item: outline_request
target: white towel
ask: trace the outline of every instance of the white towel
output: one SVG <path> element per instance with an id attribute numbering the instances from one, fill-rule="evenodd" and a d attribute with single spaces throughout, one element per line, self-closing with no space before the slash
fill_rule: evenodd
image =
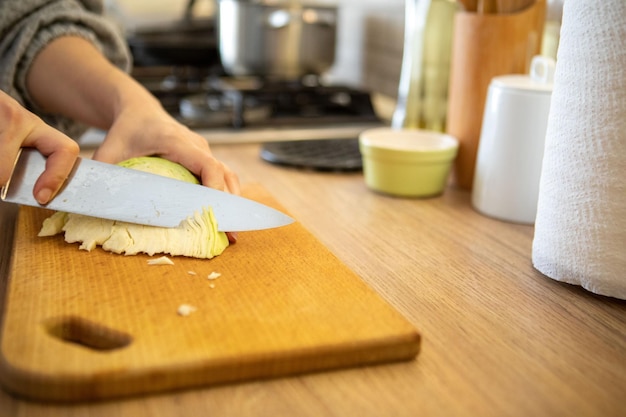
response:
<path id="1" fill-rule="evenodd" d="M 564 5 L 560 44 L 558 52 L 554 87 L 548 123 L 532 254 L 533 263 L 536 269 L 553 279 L 579 285 L 594 293 L 626 299 L 626 0 L 567 0 Z"/>

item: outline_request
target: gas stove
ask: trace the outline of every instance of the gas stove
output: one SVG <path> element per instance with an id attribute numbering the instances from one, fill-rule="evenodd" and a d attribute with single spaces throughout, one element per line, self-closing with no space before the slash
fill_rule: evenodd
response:
<path id="1" fill-rule="evenodd" d="M 254 77 L 234 78 L 193 67 L 159 68 L 141 67 L 134 70 L 133 76 L 160 100 L 165 109 L 185 125 L 215 139 L 217 135 L 222 141 L 246 139 L 263 131 L 283 132 L 277 134 L 277 140 L 287 140 L 289 130 L 294 133 L 294 140 L 306 140 L 304 131 L 311 131 L 311 139 L 319 139 L 329 135 L 330 130 L 337 129 L 341 131 L 382 124 L 375 112 L 368 92 L 345 86 L 321 84 L 316 76 L 295 81 L 267 80 Z M 262 137 L 256 136 L 259 142 L 272 139 L 263 133 Z"/>
<path id="2" fill-rule="evenodd" d="M 262 157 L 272 163 L 310 167 L 327 170 L 355 170 L 361 168 L 357 140 L 358 134 L 365 129 L 382 125 L 373 107 L 371 97 L 368 92 L 341 85 L 325 85 L 313 76 L 294 81 L 263 79 L 255 77 L 230 77 L 218 72 L 192 67 L 157 68 L 153 67 L 142 67 L 135 69 L 133 76 L 160 100 L 165 109 L 179 121 L 206 138 L 209 143 L 239 143 L 252 142 L 263 143 Z M 289 154 L 296 154 L 293 159 Z"/>

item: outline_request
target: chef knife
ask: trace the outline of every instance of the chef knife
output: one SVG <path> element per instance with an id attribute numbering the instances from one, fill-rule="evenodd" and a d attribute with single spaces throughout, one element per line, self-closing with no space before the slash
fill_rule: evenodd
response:
<path id="1" fill-rule="evenodd" d="M 234 232 L 272 228 L 292 223 L 293 219 L 277 210 L 245 198 L 199 185 L 84 158 L 78 158 L 68 178 L 54 199 L 44 206 L 50 209 L 108 219 L 159 227 L 175 227 L 194 213 L 210 206 L 215 216 L 220 231 Z M 34 184 L 45 168 L 46 158 L 35 149 L 22 148 L 9 181 L 1 190 L 0 196 L 3 201 L 38 207 L 42 207 L 33 196 Z"/>

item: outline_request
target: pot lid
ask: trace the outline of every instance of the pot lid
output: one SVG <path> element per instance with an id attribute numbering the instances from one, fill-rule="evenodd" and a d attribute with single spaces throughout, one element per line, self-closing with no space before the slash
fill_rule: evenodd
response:
<path id="1" fill-rule="evenodd" d="M 216 0 L 219 2 L 229 2 L 242 3 L 255 4 L 269 6 L 286 6 L 309 7 L 321 7 L 331 9 L 336 9 L 336 6 L 325 2 L 320 1 L 310 0 L 304 2 L 296 0 Z"/>

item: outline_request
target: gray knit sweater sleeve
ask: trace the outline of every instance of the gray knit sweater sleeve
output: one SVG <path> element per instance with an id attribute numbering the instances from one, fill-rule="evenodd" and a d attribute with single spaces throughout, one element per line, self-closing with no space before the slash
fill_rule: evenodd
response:
<path id="1" fill-rule="evenodd" d="M 75 138 L 86 129 L 74 121 L 56 115 L 43 113 L 32 100 L 26 89 L 26 75 L 34 58 L 41 49 L 57 37 L 68 35 L 81 36 L 91 42 L 114 64 L 126 71 L 130 69 L 130 55 L 123 38 L 112 22 L 102 16 L 102 2 L 97 0 L 0 0 L 0 89 L 12 96 L 28 109 L 36 113 L 48 123 Z"/>

